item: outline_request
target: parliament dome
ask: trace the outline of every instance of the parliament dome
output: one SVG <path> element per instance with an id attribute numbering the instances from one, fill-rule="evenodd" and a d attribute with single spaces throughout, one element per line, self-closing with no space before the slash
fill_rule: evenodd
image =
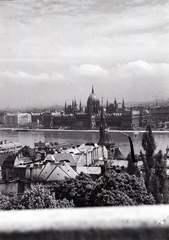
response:
<path id="1" fill-rule="evenodd" d="M 87 102 L 87 109 L 88 113 L 95 113 L 95 114 L 99 113 L 100 106 L 100 102 L 95 93 L 94 94 L 94 89 L 92 86 L 92 92 L 89 96 Z"/>

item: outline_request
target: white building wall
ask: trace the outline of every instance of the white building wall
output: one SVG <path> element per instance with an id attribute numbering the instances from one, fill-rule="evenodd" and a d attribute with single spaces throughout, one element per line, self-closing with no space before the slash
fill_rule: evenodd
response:
<path id="1" fill-rule="evenodd" d="M 21 125 L 26 125 L 32 122 L 31 114 L 27 113 L 18 113 L 18 124 Z"/>

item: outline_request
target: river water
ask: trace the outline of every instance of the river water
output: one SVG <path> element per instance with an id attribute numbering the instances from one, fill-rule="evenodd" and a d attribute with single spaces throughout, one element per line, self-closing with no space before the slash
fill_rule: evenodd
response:
<path id="1" fill-rule="evenodd" d="M 58 131 L 46 130 L 32 131 L 34 130 L 22 132 L 18 131 L 19 132 L 15 131 L 8 130 L 10 131 L 0 131 L 0 140 L 10 140 L 12 141 L 21 143 L 23 146 L 27 145 L 31 147 L 34 147 L 34 143 L 39 141 L 46 142 L 53 142 L 66 143 L 70 144 L 71 143 L 76 145 L 88 142 L 95 142 L 97 143 L 99 139 L 99 132 L 85 131 Z M 113 141 L 119 145 L 125 156 L 128 154 L 130 150 L 128 138 L 120 133 L 118 132 L 111 132 L 109 133 Z M 168 147 L 169 145 L 169 132 L 157 132 L 153 133 L 157 147 L 156 151 L 160 150 L 160 149 L 165 153 L 167 145 Z M 135 153 L 139 153 L 142 148 L 141 143 L 143 132 L 139 132 L 139 134 L 135 132 L 128 132 L 126 133 L 132 137 Z"/>

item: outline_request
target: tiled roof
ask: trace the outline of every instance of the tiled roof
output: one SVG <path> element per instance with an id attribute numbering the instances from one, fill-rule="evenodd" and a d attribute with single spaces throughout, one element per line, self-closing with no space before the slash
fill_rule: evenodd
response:
<path id="1" fill-rule="evenodd" d="M 55 159 L 57 162 L 64 161 L 68 161 L 71 167 L 72 166 L 76 166 L 76 162 L 73 156 L 73 154 L 69 153 L 55 153 L 54 155 Z"/>

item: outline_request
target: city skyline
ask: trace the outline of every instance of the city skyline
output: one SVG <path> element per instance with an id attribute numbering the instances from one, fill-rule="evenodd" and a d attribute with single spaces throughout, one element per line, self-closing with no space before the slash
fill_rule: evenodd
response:
<path id="1" fill-rule="evenodd" d="M 82 104 L 85 105 L 93 84 L 97 96 L 99 99 L 103 98 L 113 103 L 115 97 L 120 103 L 124 97 L 125 102 L 139 101 L 142 102 L 169 98 L 169 86 L 168 82 L 169 74 L 169 35 L 168 31 L 169 11 L 169 4 L 166 0 L 161 1 L 133 0 L 126 1 L 122 0 L 118 1 L 101 0 L 87 1 L 49 0 L 43 1 L 13 0 L 13 1 L 0 1 L 0 31 L 1 35 L 0 44 L 0 93 L 1 97 L 0 108 L 5 108 L 10 105 L 10 108 L 43 107 L 56 104 L 63 106 L 65 102 L 70 103 L 75 97 L 78 102 L 81 100 Z"/>

